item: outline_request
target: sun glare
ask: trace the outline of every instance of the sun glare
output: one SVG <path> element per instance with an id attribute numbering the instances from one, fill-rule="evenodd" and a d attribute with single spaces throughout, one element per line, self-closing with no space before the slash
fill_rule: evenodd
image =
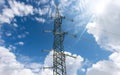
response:
<path id="1" fill-rule="evenodd" d="M 110 0 L 100 0 L 94 4 L 93 9 L 93 13 L 97 14 L 101 14 L 105 12 L 104 11 L 106 8 Z"/>

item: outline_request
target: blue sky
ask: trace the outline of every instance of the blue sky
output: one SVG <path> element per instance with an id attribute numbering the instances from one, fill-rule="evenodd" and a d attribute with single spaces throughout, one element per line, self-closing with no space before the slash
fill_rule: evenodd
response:
<path id="1" fill-rule="evenodd" d="M 0 49 L 3 54 L 6 54 L 11 55 L 10 58 L 16 61 L 14 63 L 25 66 L 26 67 L 18 67 L 21 69 L 20 73 L 17 71 L 20 75 L 24 74 L 31 75 L 48 75 L 47 72 L 53 72 L 50 70 L 42 71 L 40 68 L 44 66 L 44 65 L 51 66 L 52 60 L 51 62 L 51 57 L 49 52 L 42 52 L 43 49 L 51 51 L 53 46 L 53 34 L 51 33 L 45 33 L 44 30 L 52 30 L 53 28 L 54 20 L 50 18 L 52 17 L 50 16 L 54 16 L 56 4 L 60 4 L 58 6 L 60 10 L 61 15 L 65 16 L 67 18 L 63 20 L 63 22 L 62 27 L 63 31 L 67 31 L 71 34 L 76 34 L 77 36 L 78 37 L 74 38 L 68 35 L 65 36 L 64 46 L 64 50 L 69 54 L 78 56 L 78 58 L 74 59 L 67 57 L 68 69 L 68 71 L 70 66 L 74 69 L 70 70 L 73 74 L 72 74 L 68 72 L 69 75 L 109 75 L 107 74 L 112 75 L 115 73 L 109 73 L 109 71 L 113 70 L 117 73 L 116 75 L 120 74 L 119 72 L 120 70 L 120 66 L 116 67 L 115 65 L 112 65 L 113 67 L 114 68 L 109 70 L 109 65 L 103 67 L 104 71 L 99 70 L 103 65 L 110 64 L 116 64 L 116 62 L 118 66 L 119 59 L 115 59 L 113 58 L 119 57 L 120 46 L 119 37 L 119 19 L 120 17 L 116 17 L 119 15 L 120 11 L 118 11 L 120 8 L 119 4 L 116 4 L 120 1 L 119 0 L 115 0 L 115 3 L 110 0 L 95 0 L 97 1 L 91 0 L 69 0 L 34 0 L 36 1 L 30 0 L 1 0 L 0 3 L 0 9 L 1 7 L 0 14 Z M 0 73 L 1 75 L 5 75 L 10 72 L 8 72 L 5 74 L 3 69 Z M 1 54 L 0 58 L 9 57 Z M 12 75 L 16 75 L 13 69 L 11 72 Z M 7 62 L 6 58 L 2 60 L 0 59 L 1 62 L 3 61 Z M 7 64 L 3 63 L 0 63 L 0 65 L 4 64 L 4 65 L 8 66 Z M 71 22 L 70 19 L 74 19 L 74 22 Z M 117 13 L 113 12 L 113 10 L 119 12 Z M 96 71 L 100 74 L 98 74 L 93 71 Z M 39 72 L 36 70 L 40 69 L 40 71 Z M 109 9 L 111 5 L 112 9 Z M 7 68 L 11 70 L 11 67 Z M 11 56 L 14 56 L 15 58 L 12 57 Z M 117 67 L 117 71 L 115 70 Z M 22 71 L 25 70 L 26 72 Z M 74 64 L 69 64 L 72 63 Z"/>

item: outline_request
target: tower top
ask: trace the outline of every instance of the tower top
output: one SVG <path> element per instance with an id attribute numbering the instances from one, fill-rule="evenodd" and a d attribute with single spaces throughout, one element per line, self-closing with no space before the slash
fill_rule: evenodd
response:
<path id="1" fill-rule="evenodd" d="M 60 14 L 58 5 L 57 4 L 55 14 L 55 18 L 60 18 L 62 16 Z"/>

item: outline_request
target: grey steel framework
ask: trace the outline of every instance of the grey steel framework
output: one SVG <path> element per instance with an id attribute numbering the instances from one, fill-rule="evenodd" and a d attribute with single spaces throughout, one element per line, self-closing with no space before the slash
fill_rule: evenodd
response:
<path id="1" fill-rule="evenodd" d="M 67 34 L 67 33 L 62 31 L 62 19 L 66 18 L 62 16 L 61 16 L 59 12 L 58 8 L 56 8 L 56 13 L 54 19 L 54 26 L 53 33 L 54 37 L 53 50 L 53 75 L 66 75 L 66 65 L 65 60 L 66 60 L 64 52 L 64 46 L 63 45 L 65 34 Z"/>
<path id="2" fill-rule="evenodd" d="M 66 18 L 60 15 L 58 7 L 56 9 L 55 17 L 53 17 L 54 19 L 54 27 L 53 31 L 48 31 L 50 30 L 44 32 L 52 32 L 54 36 L 53 51 L 53 66 L 51 67 L 44 67 L 44 69 L 49 68 L 53 68 L 53 75 L 67 75 L 66 72 L 66 64 L 65 59 L 66 61 L 66 56 L 67 56 L 71 57 L 76 58 L 76 57 L 66 54 L 64 54 L 64 45 L 63 41 L 64 43 L 64 38 L 66 34 L 68 34 L 67 32 L 63 32 L 62 29 L 62 19 L 64 19 Z M 76 35 L 69 34 L 70 35 L 74 37 L 76 37 Z M 71 20 L 72 22 L 74 21 L 72 20 Z"/>

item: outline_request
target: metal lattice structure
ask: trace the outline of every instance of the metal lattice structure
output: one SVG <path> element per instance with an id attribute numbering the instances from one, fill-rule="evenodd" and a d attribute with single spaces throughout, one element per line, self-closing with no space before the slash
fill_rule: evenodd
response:
<path id="1" fill-rule="evenodd" d="M 53 51 L 53 75 L 66 75 L 66 66 L 65 59 L 64 48 L 63 44 L 64 40 L 64 35 L 65 37 L 66 32 L 63 32 L 62 29 L 62 19 L 66 17 L 62 17 L 59 13 L 58 7 L 57 9 L 56 7 L 56 12 L 54 22 L 54 28 L 53 32 L 54 36 Z"/>
<path id="2" fill-rule="evenodd" d="M 48 68 L 52 68 L 53 70 L 53 75 L 67 75 L 66 72 L 66 61 L 65 63 L 66 59 L 66 55 L 67 56 L 75 58 L 77 57 L 75 57 L 64 53 L 64 38 L 67 33 L 68 35 L 68 33 L 67 32 L 63 32 L 62 29 L 62 20 L 66 18 L 60 15 L 58 7 L 56 9 L 55 17 L 53 17 L 54 19 L 54 27 L 53 31 L 48 31 L 50 30 L 44 32 L 52 32 L 54 36 L 53 51 L 53 66 L 51 67 L 44 67 L 44 69 Z M 71 36 L 74 37 L 76 37 L 76 35 L 69 34 Z M 73 23 L 73 20 L 69 20 L 72 21 Z"/>

